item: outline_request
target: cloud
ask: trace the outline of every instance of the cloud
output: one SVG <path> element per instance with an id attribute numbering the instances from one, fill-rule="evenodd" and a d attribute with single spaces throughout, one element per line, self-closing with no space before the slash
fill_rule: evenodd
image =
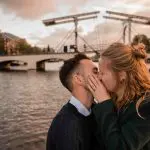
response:
<path id="1" fill-rule="evenodd" d="M 61 4 L 65 4 L 70 5 L 71 3 L 71 6 L 81 6 L 82 5 L 83 6 L 84 5 L 89 1 L 91 0 L 61 0 L 61 2 L 59 1 Z"/>
<path id="2" fill-rule="evenodd" d="M 150 1 L 146 0 L 141 0 L 143 1 L 139 0 L 125 0 L 129 3 L 138 3 L 142 5 L 149 6 L 150 5 Z"/>
<path id="3" fill-rule="evenodd" d="M 33 33 L 30 33 L 29 36 L 30 39 L 33 40 L 40 40 L 42 38 Z"/>
<path id="4" fill-rule="evenodd" d="M 8 13 L 15 13 L 17 17 L 18 16 L 21 17 L 25 19 L 36 19 L 47 13 L 52 12 L 56 10 L 56 8 L 54 4 L 54 1 L 52 0 L 44 0 L 40 1 L 34 0 L 1 0 L 0 3 L 2 7 L 3 11 L 3 12 Z"/>
<path id="5" fill-rule="evenodd" d="M 67 29 L 61 28 L 62 29 L 57 29 L 57 30 L 48 36 L 45 37 L 38 41 L 37 45 L 46 46 L 49 44 L 51 47 L 57 47 L 57 45 L 63 41 L 65 41 L 65 38 L 69 32 Z"/>
<path id="6" fill-rule="evenodd" d="M 81 9 L 82 10 L 85 5 L 88 4 L 95 4 L 95 3 L 100 5 L 101 3 L 107 5 L 109 4 L 107 3 L 103 0 L 100 2 L 96 0 L 92 0 L 94 1 L 91 3 L 92 2 L 89 0 L 41 0 L 43 1 L 35 0 L 0 0 L 0 5 L 3 10 L 3 12 L 8 13 L 13 13 L 17 16 L 21 17 L 25 19 L 31 19 L 29 20 L 36 19 L 45 15 L 46 14 L 51 13 L 58 12 L 59 9 L 63 11 L 65 11 L 61 9 L 65 6 L 68 10 L 69 7 L 69 13 L 75 13 L 79 10 Z M 108 0 L 107 1 L 108 3 Z"/>
<path id="7" fill-rule="evenodd" d="M 0 0 L 0 5 L 3 10 L 4 13 L 9 13 L 7 14 L 13 13 L 17 16 L 21 17 L 25 19 L 29 19 L 31 20 L 36 19 L 43 16 L 44 15 L 49 13 L 53 13 L 57 11 L 59 7 L 67 5 L 71 7 L 73 12 L 78 8 L 76 7 L 82 6 L 87 3 L 88 0 L 54 0 L 20 0 Z"/>
<path id="8" fill-rule="evenodd" d="M 135 13 L 138 15 L 146 16 L 150 16 L 149 11 L 150 1 L 146 0 L 122 0 L 124 1 L 116 0 L 113 1 L 109 0 L 100 0 L 102 1 L 96 0 L 44 0 L 40 1 L 36 0 L 0 0 L 0 6 L 3 10 L 3 12 L 8 13 L 13 13 L 17 15 L 13 17 L 15 21 L 16 17 L 21 17 L 24 19 L 28 19 L 33 20 L 42 17 L 47 14 L 49 18 L 57 15 L 57 17 L 72 14 L 92 11 L 96 8 L 100 8 L 98 10 L 104 9 L 109 10 L 120 12 L 131 13 L 129 14 Z M 110 21 L 104 21 L 103 23 L 99 23 L 94 29 L 90 29 L 86 35 L 82 35 L 90 44 L 94 43 L 94 44 L 98 43 L 98 41 L 101 43 L 117 41 L 117 40 L 121 39 L 122 33 L 122 27 L 123 29 L 121 22 L 113 21 L 108 20 Z M 20 33 L 22 32 L 20 28 L 25 31 L 26 31 L 27 27 L 30 34 L 26 33 L 28 38 L 34 40 L 38 40 L 37 44 L 40 45 L 45 45 L 49 44 L 55 47 L 66 35 L 69 31 L 68 29 L 60 28 L 59 28 L 51 34 L 47 36 L 47 34 L 43 34 L 44 30 L 45 27 L 41 27 L 39 24 L 40 31 L 35 31 L 36 26 L 37 24 L 31 26 L 27 26 L 21 19 L 20 23 L 24 24 L 26 26 L 18 28 Z M 143 26 L 133 24 L 133 29 L 134 33 L 133 35 L 137 33 L 144 33 L 148 34 L 149 32 L 148 28 Z M 74 36 L 72 36 L 72 40 L 68 41 L 71 43 L 75 42 L 74 41 Z M 83 29 L 82 27 L 80 33 L 82 34 Z M 91 28 L 89 23 L 87 28 Z M 99 40 L 96 39 L 99 37 Z M 10 26 L 14 26 L 16 25 L 12 25 Z M 42 24 L 42 22 L 39 23 Z M 131 7 L 126 7 L 129 6 Z M 65 27 L 67 26 L 66 24 Z"/>
<path id="9" fill-rule="evenodd" d="M 70 14 L 74 13 L 78 13 L 79 11 L 78 7 L 74 6 L 72 6 L 69 11 L 69 13 L 72 13 Z"/>
<path id="10" fill-rule="evenodd" d="M 143 1 L 139 0 L 123 0 L 122 3 L 130 5 L 133 5 L 141 7 L 143 9 L 149 9 L 150 5 L 150 1 L 148 0 L 141 0 Z"/>
<path id="11" fill-rule="evenodd" d="M 37 45 L 44 46 L 48 45 L 48 44 L 55 48 L 55 47 L 59 47 L 59 45 L 70 44 L 74 44 L 74 29 L 70 29 L 70 30 L 63 28 L 57 28 L 53 33 L 45 37 L 40 39 L 37 43 Z M 83 30 L 83 28 L 79 26 L 78 31 L 79 34 L 82 34 Z"/>
<path id="12" fill-rule="evenodd" d="M 146 9 L 136 12 L 137 15 L 142 16 L 149 17 L 150 19 L 150 16 L 149 9 Z"/>
<path id="13" fill-rule="evenodd" d="M 100 0 L 93 0 L 91 3 L 91 0 L 41 0 L 43 1 L 35 0 L 0 0 L 0 5 L 5 13 L 13 13 L 17 16 L 21 17 L 25 19 L 36 19 L 45 15 L 46 14 L 51 13 L 58 12 L 58 8 L 62 8 L 64 6 L 68 6 L 67 8 L 69 13 L 76 13 L 80 10 L 82 12 L 87 5 L 89 11 L 94 7 L 96 6 L 108 8 L 108 7 L 117 8 L 117 5 L 121 2 L 118 0 L 114 0 L 112 1 L 108 0 L 104 0 L 98 1 Z M 120 3 L 122 4 L 133 4 L 138 5 L 138 4 L 146 7 L 150 6 L 150 1 L 146 0 L 141 0 L 143 1 L 137 0 L 125 0 Z"/>
<path id="14" fill-rule="evenodd" d="M 88 34 L 83 34 L 83 28 L 79 27 L 79 33 L 78 31 L 79 36 L 78 41 L 80 46 L 81 46 L 86 42 L 90 45 L 94 45 L 102 43 L 106 43 L 113 42 L 119 40 L 122 35 L 122 28 L 121 24 L 113 22 L 113 25 L 112 25 L 112 21 L 111 23 L 107 22 L 109 23 L 105 23 L 97 25 L 92 31 L 87 33 Z M 58 29 L 50 35 L 44 38 L 40 39 L 40 41 L 36 44 L 39 45 L 46 45 L 48 44 L 52 46 L 53 47 L 57 47 L 61 41 L 63 41 L 69 32 L 69 30 L 62 28 L 60 29 Z M 74 44 L 74 32 L 71 37 L 67 40 L 66 39 L 66 43 L 67 45 Z M 113 26 L 113 28 L 111 27 Z"/>
<path id="15" fill-rule="evenodd" d="M 88 43 L 90 43 L 94 45 L 103 44 L 108 44 L 114 42 L 122 41 L 123 27 L 121 23 L 119 22 L 111 21 L 107 21 L 101 24 L 99 24 L 92 30 L 94 31 L 90 32 L 84 37 Z"/>

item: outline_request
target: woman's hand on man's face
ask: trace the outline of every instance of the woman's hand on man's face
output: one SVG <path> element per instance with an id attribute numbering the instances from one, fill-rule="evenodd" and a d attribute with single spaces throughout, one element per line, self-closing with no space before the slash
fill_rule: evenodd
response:
<path id="1" fill-rule="evenodd" d="M 87 81 L 87 85 L 89 89 L 98 103 L 102 102 L 111 98 L 108 92 L 107 91 L 107 90 L 103 84 L 98 78 L 98 77 L 91 75 L 89 75 Z"/>

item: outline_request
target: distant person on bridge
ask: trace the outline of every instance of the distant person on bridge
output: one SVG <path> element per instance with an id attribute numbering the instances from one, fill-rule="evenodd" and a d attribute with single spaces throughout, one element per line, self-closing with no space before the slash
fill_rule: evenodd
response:
<path id="1" fill-rule="evenodd" d="M 64 105 L 62 109 L 61 109 L 53 120 L 49 129 L 47 137 L 47 142 L 46 149 L 49 150 L 93 150 L 93 146 L 92 144 L 94 140 L 94 131 L 95 127 L 93 116 L 91 112 L 91 108 L 92 104 L 94 101 L 94 99 L 92 95 L 87 86 L 87 79 L 88 75 L 98 76 L 98 69 L 94 63 L 86 56 L 82 54 L 77 54 L 75 57 L 65 61 L 64 64 L 60 70 L 59 74 L 60 80 L 64 87 L 68 89 L 71 93 L 72 95 L 68 103 Z M 59 95 L 59 90 L 58 93 Z"/>
<path id="2" fill-rule="evenodd" d="M 121 43 L 114 43 L 107 48 L 101 55 L 99 63 L 99 75 L 98 77 L 90 75 L 88 79 L 88 86 L 93 95 L 98 103 L 92 109 L 97 123 L 97 127 L 96 138 L 99 143 L 99 146 L 103 144 L 105 148 L 102 150 L 150 150 L 150 76 L 146 65 L 144 60 L 146 57 L 145 49 L 140 46 L 133 47 L 125 45 Z"/>

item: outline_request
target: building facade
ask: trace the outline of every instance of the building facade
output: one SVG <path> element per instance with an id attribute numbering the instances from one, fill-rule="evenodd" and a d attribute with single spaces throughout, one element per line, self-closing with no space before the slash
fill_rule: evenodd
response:
<path id="1" fill-rule="evenodd" d="M 0 45 L 1 54 L 8 55 L 19 55 L 19 49 L 17 47 L 18 43 L 22 40 L 25 40 L 23 39 L 22 39 L 12 34 L 5 32 L 0 32 L 0 41 L 1 47 Z"/>

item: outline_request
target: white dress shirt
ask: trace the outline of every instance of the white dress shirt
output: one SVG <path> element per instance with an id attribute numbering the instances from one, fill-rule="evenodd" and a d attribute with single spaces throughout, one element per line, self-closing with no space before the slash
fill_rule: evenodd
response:
<path id="1" fill-rule="evenodd" d="M 91 109 L 88 110 L 80 101 L 73 96 L 72 96 L 69 102 L 70 103 L 74 106 L 75 106 L 79 113 L 85 116 L 89 116 L 91 113 Z"/>

